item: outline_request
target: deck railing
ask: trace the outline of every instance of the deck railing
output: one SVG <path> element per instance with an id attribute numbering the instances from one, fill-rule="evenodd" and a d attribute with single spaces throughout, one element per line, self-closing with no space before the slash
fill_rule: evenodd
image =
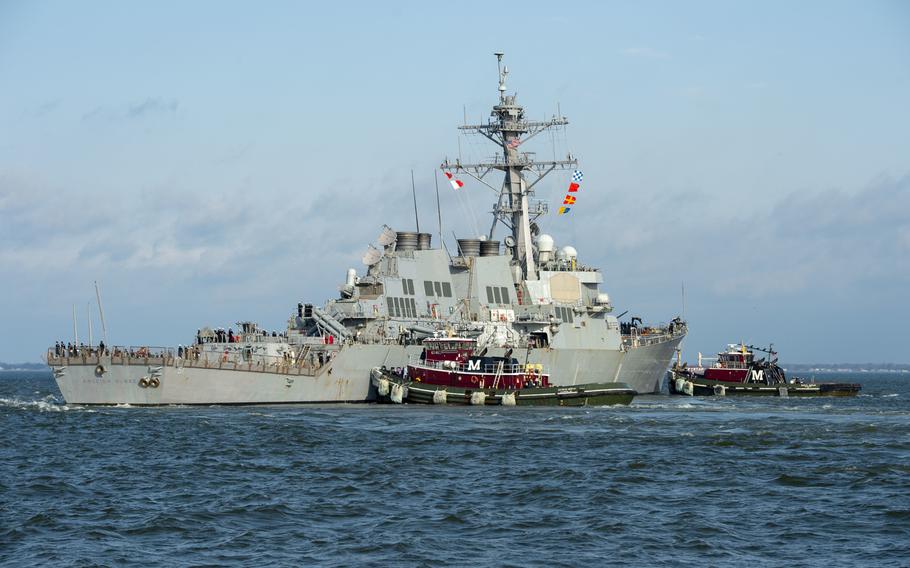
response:
<path id="1" fill-rule="evenodd" d="M 179 369 L 190 368 L 218 369 L 302 375 L 315 375 L 333 359 L 338 350 L 329 348 L 317 350 L 305 345 L 293 358 L 287 355 L 246 354 L 242 348 L 226 352 L 203 351 L 190 347 L 183 350 L 170 348 L 156 347 L 115 346 L 106 349 L 103 354 L 97 349 L 87 347 L 73 350 L 64 350 L 58 353 L 54 348 L 48 349 L 46 357 L 47 364 L 53 367 L 63 367 L 75 365 L 109 365 L 116 366 L 141 365 L 174 367 Z"/>
<path id="2" fill-rule="evenodd" d="M 668 326 L 653 327 L 647 328 L 647 331 L 641 330 L 635 327 L 631 327 L 631 333 L 622 335 L 623 346 L 627 348 L 637 348 L 666 342 L 678 337 L 685 335 L 687 328 L 684 324 L 680 326 L 674 326 L 672 333 Z"/>

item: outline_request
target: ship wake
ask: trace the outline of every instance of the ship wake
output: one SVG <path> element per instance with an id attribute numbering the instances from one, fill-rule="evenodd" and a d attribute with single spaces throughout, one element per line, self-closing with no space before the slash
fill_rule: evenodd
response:
<path id="1" fill-rule="evenodd" d="M 75 408 L 60 402 L 56 397 L 50 395 L 38 400 L 23 400 L 19 398 L 4 398 L 0 397 L 0 408 L 7 408 L 25 410 L 36 410 L 40 412 L 62 412 L 74 409 Z"/>

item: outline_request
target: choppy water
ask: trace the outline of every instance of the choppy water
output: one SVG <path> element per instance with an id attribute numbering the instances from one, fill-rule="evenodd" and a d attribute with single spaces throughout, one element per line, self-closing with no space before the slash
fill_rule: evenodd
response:
<path id="1" fill-rule="evenodd" d="M 642 396 L 629 408 L 551 409 L 495 409 L 375 406 L 122 409 L 63 406 L 49 373 L 0 373 L 0 563 L 15 565 L 217 565 L 594 566 L 613 565 L 666 566 L 910 566 L 910 375 L 841 374 L 836 378 L 863 381 L 864 394 L 853 399 L 693 399 Z"/>

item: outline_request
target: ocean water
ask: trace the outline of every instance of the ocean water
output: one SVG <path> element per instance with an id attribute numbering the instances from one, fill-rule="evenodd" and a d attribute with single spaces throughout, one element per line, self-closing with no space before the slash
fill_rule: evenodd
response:
<path id="1" fill-rule="evenodd" d="M 862 382 L 865 390 L 858 398 L 780 399 L 696 399 L 653 396 L 637 398 L 631 407 L 564 409 L 399 407 L 370 405 L 276 407 L 88 408 L 65 406 L 48 372 L 0 374 L 0 564 L 55 566 L 369 565 L 378 566 L 910 566 L 910 374 L 846 374 L 818 376 Z"/>

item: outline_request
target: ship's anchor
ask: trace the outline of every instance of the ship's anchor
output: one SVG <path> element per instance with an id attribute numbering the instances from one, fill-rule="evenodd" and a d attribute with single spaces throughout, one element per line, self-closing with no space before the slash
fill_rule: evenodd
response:
<path id="1" fill-rule="evenodd" d="M 152 376 L 151 378 L 145 377 L 140 378 L 138 385 L 142 388 L 158 388 L 160 385 L 160 381 L 158 377 Z"/>
<path id="2" fill-rule="evenodd" d="M 158 388 L 160 385 L 160 378 L 162 371 L 162 366 L 150 367 L 148 368 L 149 376 L 141 377 L 138 383 L 141 388 Z"/>

